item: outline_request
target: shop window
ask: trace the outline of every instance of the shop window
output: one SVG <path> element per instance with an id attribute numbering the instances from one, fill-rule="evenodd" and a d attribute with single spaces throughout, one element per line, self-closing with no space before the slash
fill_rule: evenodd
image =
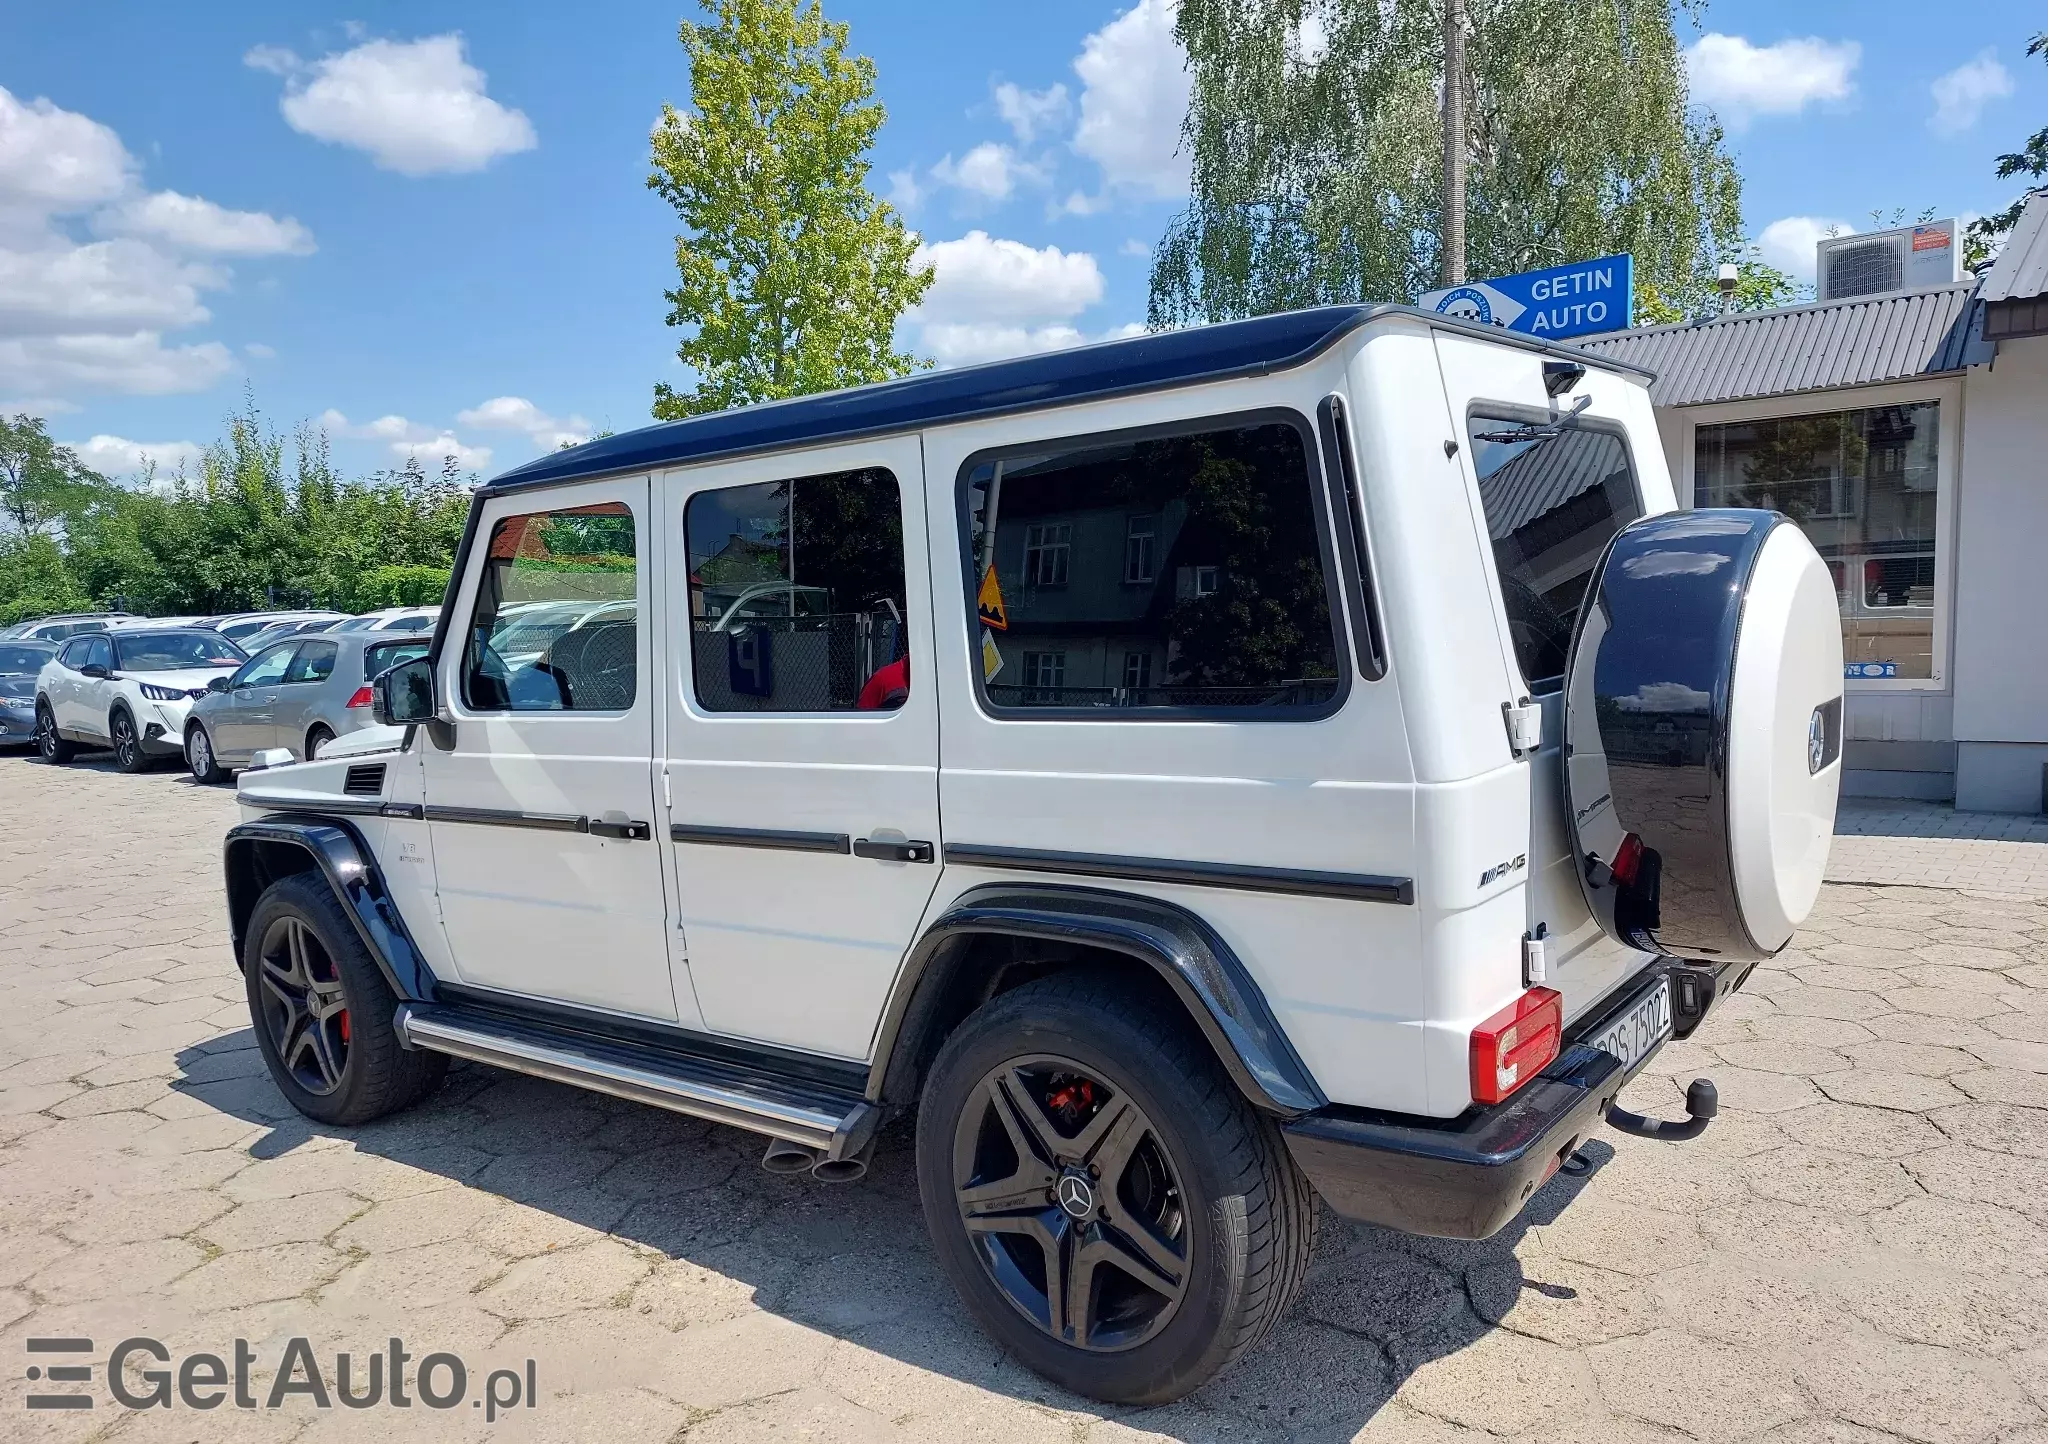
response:
<path id="1" fill-rule="evenodd" d="M 1342 680 L 1306 433 L 1297 422 L 1263 419 L 1035 445 L 1028 451 L 975 458 L 965 471 L 979 673 L 990 706 L 1211 714 L 1224 710 L 1265 719 L 1325 713 L 1340 696 Z"/>
<path id="2" fill-rule="evenodd" d="M 1701 506 L 1759 507 L 1781 511 L 1800 526 L 1831 567 L 1842 611 L 1845 660 L 1849 677 L 1930 679 L 1933 669 L 1939 404 L 1922 402 L 1697 427 L 1694 502 Z"/>
<path id="3" fill-rule="evenodd" d="M 907 608 L 900 488 L 892 472 L 869 468 L 697 492 L 686 505 L 692 673 L 697 703 L 710 712 L 864 712 L 896 710 L 907 700 L 912 682 L 904 625 Z"/>

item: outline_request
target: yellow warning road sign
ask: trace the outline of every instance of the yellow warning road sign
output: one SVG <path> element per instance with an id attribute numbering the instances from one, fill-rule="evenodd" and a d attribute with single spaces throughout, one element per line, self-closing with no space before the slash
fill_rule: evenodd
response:
<path id="1" fill-rule="evenodd" d="M 979 589 L 977 602 L 978 618 L 985 626 L 997 630 L 1008 630 L 1007 615 L 995 567 L 992 561 L 986 571 Z"/>

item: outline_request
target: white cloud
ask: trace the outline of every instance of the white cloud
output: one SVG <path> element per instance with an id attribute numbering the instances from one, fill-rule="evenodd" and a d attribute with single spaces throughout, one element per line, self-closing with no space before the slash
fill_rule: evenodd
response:
<path id="1" fill-rule="evenodd" d="M 1149 260 L 1154 252 L 1151 244 L 1135 238 L 1128 238 L 1119 246 L 1119 253 L 1127 257 Z"/>
<path id="2" fill-rule="evenodd" d="M 37 216 L 81 210 L 118 197 L 130 184 L 134 163 L 115 131 L 83 115 L 58 108 L 46 97 L 24 103 L 0 86 L 0 214 L 8 211 Z"/>
<path id="3" fill-rule="evenodd" d="M 888 201 L 900 211 L 906 214 L 913 212 L 921 205 L 926 193 L 912 168 L 889 172 L 890 188 L 887 197 Z"/>
<path id="4" fill-rule="evenodd" d="M 252 358 L 263 360 L 275 359 L 278 353 L 274 347 L 260 342 L 245 343 L 244 352 Z"/>
<path id="5" fill-rule="evenodd" d="M 534 128 L 523 112 L 505 107 L 485 94 L 486 75 L 464 60 L 462 36 L 452 33 L 408 42 L 375 40 L 307 64 L 278 47 L 259 46 L 244 55 L 245 64 L 288 77 L 280 108 L 290 127 L 317 139 L 365 150 L 378 166 L 411 176 L 480 170 L 496 157 L 531 149 L 538 143 Z"/>
<path id="6" fill-rule="evenodd" d="M 1796 115 L 1810 103 L 1845 100 L 1853 91 L 1853 74 L 1861 59 L 1861 45 L 1853 41 L 1832 42 L 1816 37 L 1787 39 L 1768 46 L 1756 46 L 1745 38 L 1713 32 L 1705 35 L 1686 50 L 1685 57 L 1693 101 L 1713 108 L 1731 129 L 1741 130 L 1757 115 Z"/>
<path id="7" fill-rule="evenodd" d="M 316 249 L 311 232 L 293 217 L 279 219 L 260 212 L 230 210 L 209 201 L 169 190 L 132 198 L 96 217 L 95 226 L 103 232 L 153 238 L 183 250 L 231 256 L 307 255 Z"/>
<path id="8" fill-rule="evenodd" d="M 1051 244 L 1039 250 L 1017 241 L 992 237 L 977 228 L 956 240 L 920 245 L 916 260 L 933 265 L 936 279 L 910 318 L 925 323 L 995 322 L 1015 325 L 1070 319 L 1102 299 L 1104 278 L 1093 256 L 1085 252 L 1064 252 Z"/>
<path id="9" fill-rule="evenodd" d="M 475 429 L 523 432 L 544 452 L 566 445 L 579 445 L 589 440 L 593 429 L 590 423 L 579 414 L 560 419 L 542 411 L 527 398 L 502 396 L 485 401 L 476 407 L 459 412 L 456 418 L 458 425 Z"/>
<path id="10" fill-rule="evenodd" d="M 956 163 L 950 153 L 930 169 L 934 182 L 970 192 L 989 200 L 1007 200 L 1019 181 L 1040 182 L 1045 174 L 1039 165 L 1022 160 L 1007 144 L 983 142 L 970 150 Z"/>
<path id="11" fill-rule="evenodd" d="M 1820 217 L 1790 216 L 1771 222 L 1758 236 L 1756 242 L 1760 255 L 1765 262 L 1802 282 L 1813 282 L 1816 271 L 1816 244 L 1829 236 L 1851 234 L 1855 228 L 1847 222 Z"/>
<path id="12" fill-rule="evenodd" d="M 489 468 L 493 453 L 491 448 L 465 445 L 452 434 L 444 432 L 426 440 L 393 442 L 390 451 L 401 463 L 417 460 L 422 466 L 438 468 L 445 459 L 452 459 L 460 470 L 482 472 Z"/>
<path id="13" fill-rule="evenodd" d="M 1072 140 L 1074 150 L 1098 164 L 1105 190 L 1148 199 L 1174 199 L 1185 193 L 1188 179 L 1188 158 L 1179 152 L 1181 127 L 1191 90 L 1183 51 L 1174 35 L 1174 0 L 1139 0 L 1138 4 L 1087 38 L 1072 67 L 1083 83 L 1079 122 Z"/>
<path id="14" fill-rule="evenodd" d="M 96 434 L 83 443 L 69 443 L 85 465 L 105 475 L 118 478 L 145 473 L 153 468 L 159 474 L 195 471 L 204 449 L 191 441 L 139 442 L 108 434 Z"/>
<path id="15" fill-rule="evenodd" d="M 1987 103 L 2010 97 L 2014 92 L 2014 80 L 1988 47 L 1970 61 L 1938 77 L 1929 88 L 1936 108 L 1929 120 L 1930 128 L 1943 137 L 1958 135 L 1974 127 Z"/>
<path id="16" fill-rule="evenodd" d="M 139 331 L 124 335 L 98 333 L 48 336 L 0 337 L 0 388 L 55 390 L 61 394 L 90 391 L 156 395 L 202 391 L 233 370 L 233 359 L 225 346 L 217 342 L 167 347 L 156 331 Z"/>
<path id="17" fill-rule="evenodd" d="M 1086 334 L 1070 324 L 1058 323 L 1035 327 L 989 323 L 939 323 L 922 327 L 920 348 L 942 366 L 964 365 L 1068 348 L 1074 346 L 1144 334 L 1146 328 L 1140 323 L 1130 323 L 1097 335 Z"/>
<path id="18" fill-rule="evenodd" d="M 1022 144 L 1030 144 L 1037 136 L 1055 131 L 1063 127 L 1071 111 L 1069 92 L 1063 83 L 1056 83 L 1044 91 L 1030 91 L 1008 81 L 993 86 L 993 97 L 999 114 Z"/>
<path id="19" fill-rule="evenodd" d="M 68 393 L 91 391 L 161 394 L 205 389 L 233 369 L 233 356 L 222 343 L 166 344 L 164 334 L 211 320 L 201 294 L 228 287 L 230 272 L 179 253 L 249 256 L 304 253 L 312 248 L 312 236 L 295 221 L 221 207 L 201 198 L 142 191 L 136 163 L 112 129 L 42 98 L 24 102 L 0 87 L 0 391 L 18 391 L 69 407 Z M 73 233 L 84 217 L 104 238 L 83 242 Z"/>

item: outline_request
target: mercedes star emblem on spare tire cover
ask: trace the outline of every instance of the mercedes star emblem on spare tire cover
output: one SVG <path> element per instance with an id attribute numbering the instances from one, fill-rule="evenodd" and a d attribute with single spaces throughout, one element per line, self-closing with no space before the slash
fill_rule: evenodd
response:
<path id="1" fill-rule="evenodd" d="M 1779 513 L 1756 510 L 1703 509 L 1644 518 L 1616 534 L 1594 575 L 1578 624 L 1567 672 L 1565 793 L 1580 878 L 1590 909 L 1610 936 L 1634 948 L 1711 964 L 1762 959 L 1782 950 L 1817 898 L 1831 841 L 1841 767 L 1843 661 L 1838 604 L 1829 569 L 1802 532 Z"/>

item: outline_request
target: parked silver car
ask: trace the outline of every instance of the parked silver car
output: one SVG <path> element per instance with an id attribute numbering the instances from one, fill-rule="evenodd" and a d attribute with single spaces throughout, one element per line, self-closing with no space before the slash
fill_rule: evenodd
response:
<path id="1" fill-rule="evenodd" d="M 370 679 L 394 665 L 426 653 L 429 637 L 364 632 L 347 634 L 322 633 L 285 638 L 256 653 L 233 676 L 222 678 L 192 707 L 184 735 L 186 761 L 196 780 L 218 782 L 266 748 L 288 748 L 296 759 L 309 759 L 335 737 L 372 725 Z"/>

